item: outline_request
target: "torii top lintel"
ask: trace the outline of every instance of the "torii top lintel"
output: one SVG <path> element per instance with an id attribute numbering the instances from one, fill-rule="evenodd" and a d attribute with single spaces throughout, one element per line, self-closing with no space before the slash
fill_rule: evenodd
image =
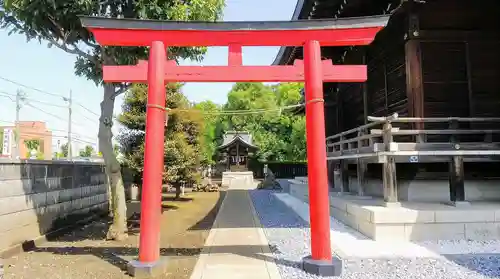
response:
<path id="1" fill-rule="evenodd" d="M 314 20 L 253 22 L 209 22 L 189 21 L 185 22 L 148 20 L 103 18 L 97 17 L 81 17 L 82 25 L 94 34 L 96 41 L 104 46 L 150 46 L 153 41 L 161 41 L 167 46 L 226 46 L 230 45 L 253 46 L 302 46 L 307 41 L 316 40 L 323 46 L 342 46 L 365 45 L 370 44 L 376 35 L 388 22 L 390 16 L 375 16 L 372 17 Z"/>

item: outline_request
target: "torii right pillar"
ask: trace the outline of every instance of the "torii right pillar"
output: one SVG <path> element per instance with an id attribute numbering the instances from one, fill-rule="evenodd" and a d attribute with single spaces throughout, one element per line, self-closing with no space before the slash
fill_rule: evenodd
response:
<path id="1" fill-rule="evenodd" d="M 307 41 L 303 47 L 304 55 L 305 92 L 306 114 L 306 129 L 307 151 L 309 196 L 310 216 L 311 244 L 311 255 L 303 259 L 302 267 L 306 272 L 322 276 L 340 276 L 342 269 L 342 263 L 340 259 L 332 256 L 330 237 L 330 216 L 329 193 L 327 177 L 326 146 L 323 89 L 322 68 L 320 43 L 317 41 Z"/>

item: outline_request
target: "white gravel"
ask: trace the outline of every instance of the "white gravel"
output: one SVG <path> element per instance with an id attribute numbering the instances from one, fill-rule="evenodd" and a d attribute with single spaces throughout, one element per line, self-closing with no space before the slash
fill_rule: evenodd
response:
<path id="1" fill-rule="evenodd" d="M 438 258 L 442 256 L 435 253 L 430 250 L 416 244 L 406 241 L 395 240 L 389 241 L 375 241 L 367 237 L 355 230 L 349 227 L 332 217 L 330 219 L 332 251 L 342 257 L 369 258 L 407 257 L 412 258 L 418 257 L 431 258 Z M 308 204 L 286 193 L 273 193 L 276 197 L 290 208 L 306 222 L 309 223 L 309 209 Z"/>
<path id="2" fill-rule="evenodd" d="M 425 241 L 417 242 L 415 243 L 427 249 L 439 254 L 446 255 L 469 254 L 500 254 L 500 240 L 482 241 L 462 240 L 458 240 L 452 241 L 448 240 L 446 241 Z"/>
<path id="3" fill-rule="evenodd" d="M 344 269 L 342 274 L 338 279 L 356 278 L 360 279 L 405 278 L 466 279 L 500 278 L 500 255 L 479 253 L 463 255 L 456 254 L 440 257 L 423 257 L 405 258 L 395 255 L 389 258 L 363 258 L 347 256 L 342 258 Z M 273 191 L 257 190 L 252 192 L 251 196 L 269 242 L 274 248 L 274 257 L 283 279 L 308 278 L 322 278 L 305 273 L 300 268 L 301 259 L 309 254 L 310 248 L 309 242 L 310 232 L 307 223 L 293 211 L 273 195 Z M 443 252 L 445 247 L 452 249 L 453 242 L 444 242 L 440 244 L 450 243 L 448 246 L 442 244 L 440 250 L 435 247 L 431 247 L 432 243 L 428 242 L 426 247 L 431 250 Z M 479 252 L 489 251 L 485 249 L 475 249 Z M 456 248 L 463 244 L 455 244 Z"/>

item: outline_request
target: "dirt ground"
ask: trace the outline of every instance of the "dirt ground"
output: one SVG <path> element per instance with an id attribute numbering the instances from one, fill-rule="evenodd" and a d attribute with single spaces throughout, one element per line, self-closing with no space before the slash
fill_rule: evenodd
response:
<path id="1" fill-rule="evenodd" d="M 38 246 L 32 251 L 20 254 L 4 261 L 5 271 L 5 279 L 15 278 L 44 279 L 92 279 L 97 278 L 102 279 L 131 278 L 126 273 L 126 261 L 138 255 L 139 203 L 129 204 L 129 225 L 130 237 L 124 242 L 106 241 L 104 237 L 109 223 L 105 220 L 96 222 Z M 172 194 L 164 194 L 163 209 L 161 224 L 161 253 L 168 262 L 167 273 L 157 279 L 186 279 L 190 277 L 197 260 L 224 196 L 224 192 L 216 193 L 195 192 L 187 193 L 184 199 L 180 201 L 172 201 Z"/>

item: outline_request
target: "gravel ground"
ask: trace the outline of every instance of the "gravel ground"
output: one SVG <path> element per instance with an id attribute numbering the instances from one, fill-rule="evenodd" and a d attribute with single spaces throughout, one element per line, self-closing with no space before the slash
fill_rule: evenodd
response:
<path id="1" fill-rule="evenodd" d="M 453 279 L 461 278 L 465 279 L 500 278 L 500 254 L 478 254 L 454 255 L 445 255 L 444 259 L 426 258 L 402 258 L 370 259 L 348 258 L 343 259 L 344 265 L 343 273 L 338 279 L 354 278 L 358 279 L 391 278 L 418 278 Z M 283 279 L 308 278 L 325 278 L 308 275 L 300 269 L 300 260 L 309 253 L 310 249 L 309 245 L 310 233 L 307 223 L 304 221 L 285 205 L 272 195 L 273 191 L 261 190 L 252 191 L 251 196 L 269 242 L 276 249 L 273 249 L 275 259 Z"/>
<path id="2" fill-rule="evenodd" d="M 437 253 L 442 254 L 448 255 L 463 254 L 496 254 L 500 253 L 500 240 L 483 241 L 461 240 L 457 240 L 455 241 L 426 241 L 416 242 L 417 244 Z"/>

